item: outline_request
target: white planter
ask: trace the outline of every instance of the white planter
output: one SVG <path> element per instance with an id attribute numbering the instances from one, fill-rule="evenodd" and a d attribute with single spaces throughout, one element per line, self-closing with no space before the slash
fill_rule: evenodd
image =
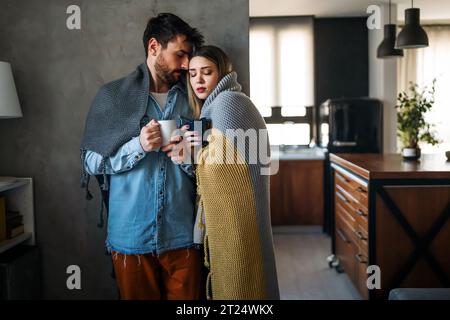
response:
<path id="1" fill-rule="evenodd" d="M 403 149 L 402 150 L 402 155 L 405 160 L 416 160 L 420 158 L 421 154 L 421 149 L 419 148 L 405 148 Z"/>

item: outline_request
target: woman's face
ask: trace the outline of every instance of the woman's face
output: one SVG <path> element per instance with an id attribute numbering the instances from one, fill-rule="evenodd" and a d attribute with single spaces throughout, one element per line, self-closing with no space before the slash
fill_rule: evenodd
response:
<path id="1" fill-rule="evenodd" d="M 196 96 L 201 100 L 205 100 L 208 96 L 214 89 L 218 83 L 219 79 L 219 74 L 217 66 L 213 62 L 206 58 L 200 56 L 196 56 L 190 60 L 189 65 L 190 85 L 191 85 Z"/>

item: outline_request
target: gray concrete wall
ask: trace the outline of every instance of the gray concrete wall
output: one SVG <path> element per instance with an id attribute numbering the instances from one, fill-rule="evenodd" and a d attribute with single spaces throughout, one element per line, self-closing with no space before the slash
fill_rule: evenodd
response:
<path id="1" fill-rule="evenodd" d="M 25 1 L 0 0 L 0 61 L 6 61 L 11 63 L 24 115 L 23 119 L 0 120 L 0 175 L 29 176 L 34 179 L 36 232 L 38 244 L 41 250 L 44 298 L 63 299 L 99 299 L 116 297 L 116 287 L 110 276 L 111 267 L 108 257 L 104 255 L 105 230 L 97 229 L 99 198 L 95 182 L 90 185 L 95 197 L 93 201 L 87 202 L 79 186 L 80 163 L 78 150 L 88 108 L 99 87 L 104 83 L 131 72 L 140 63 L 144 61 L 144 52 L 141 38 L 148 18 L 159 12 L 173 12 L 204 33 L 207 43 L 220 46 L 228 52 L 234 63 L 245 92 L 249 87 L 248 38 L 248 0 L 216 0 L 212 1 L 196 0 L 29 0 Z M 73 264 L 80 265 L 82 272 L 82 290 L 69 291 L 66 287 L 66 267 Z M 81 30 L 67 30 L 66 25 L 66 7 L 74 3 L 81 7 Z"/>

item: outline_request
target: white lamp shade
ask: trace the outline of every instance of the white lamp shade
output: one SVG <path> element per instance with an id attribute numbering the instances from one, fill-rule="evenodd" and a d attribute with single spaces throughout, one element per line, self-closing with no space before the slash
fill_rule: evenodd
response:
<path id="1" fill-rule="evenodd" d="M 6 62 L 0 62 L 0 118 L 18 118 L 23 116 L 18 98 L 10 64 Z"/>

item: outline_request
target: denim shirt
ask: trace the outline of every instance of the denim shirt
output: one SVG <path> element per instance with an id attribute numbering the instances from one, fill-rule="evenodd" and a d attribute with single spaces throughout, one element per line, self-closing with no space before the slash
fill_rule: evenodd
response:
<path id="1" fill-rule="evenodd" d="M 163 151 L 154 151 L 146 153 L 142 148 L 138 137 L 134 137 L 128 142 L 121 146 L 115 154 L 107 159 L 106 164 L 107 174 L 111 174 L 109 197 L 109 212 L 106 245 L 108 250 L 128 254 L 162 253 L 166 251 L 193 246 L 194 206 L 196 193 L 195 184 L 195 173 L 193 165 L 176 165 Z M 187 118 L 192 118 L 185 91 L 178 83 L 169 90 L 166 104 L 162 111 L 153 97 L 149 93 L 146 124 L 151 119 L 161 120 L 176 119 L 180 116 Z M 102 156 L 92 151 L 86 151 L 85 170 L 91 175 L 100 173 L 99 169 Z"/>

